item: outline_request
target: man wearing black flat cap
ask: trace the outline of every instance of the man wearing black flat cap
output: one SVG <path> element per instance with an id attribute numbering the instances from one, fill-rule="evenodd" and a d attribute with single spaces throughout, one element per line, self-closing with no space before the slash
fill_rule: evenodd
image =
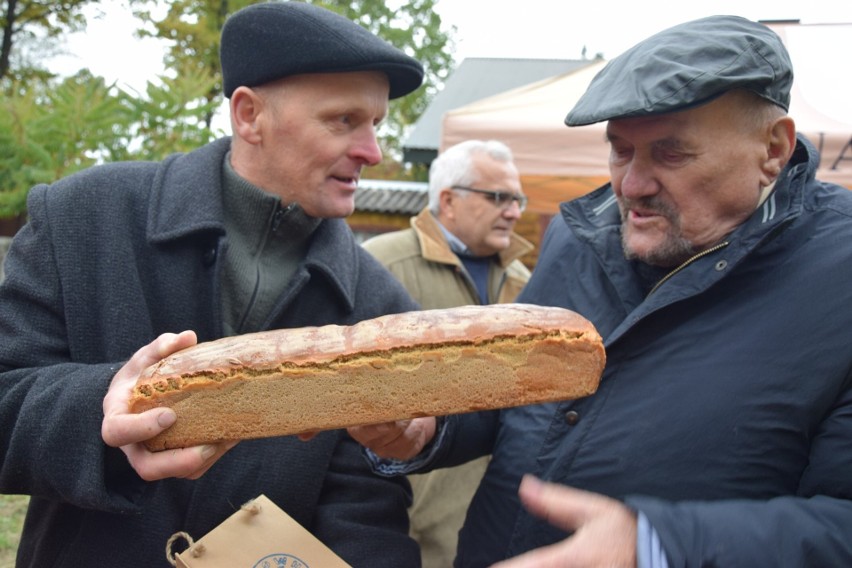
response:
<path id="1" fill-rule="evenodd" d="M 372 441 L 376 454 L 407 461 L 378 460 L 377 469 L 402 473 L 456 464 L 491 452 L 492 460 L 462 528 L 456 567 L 546 567 L 807 567 L 852 566 L 852 284 L 852 191 L 814 179 L 820 156 L 787 116 L 793 72 L 789 56 L 777 35 L 763 25 L 734 16 L 716 16 L 681 24 L 647 39 L 606 65 L 565 120 L 571 126 L 607 121 L 611 182 L 582 198 L 564 204 L 548 228 L 535 271 L 517 301 L 569 308 L 591 319 L 604 339 L 608 361 L 597 393 L 584 399 L 439 420 L 436 443 L 420 454 L 422 444 L 401 442 L 437 424 L 429 417 L 397 426 L 394 442 Z M 352 431 L 359 439 L 369 430 Z"/>
<path id="2" fill-rule="evenodd" d="M 29 195 L 29 222 L 12 241 L 0 297 L 0 492 L 32 496 L 17 559 L 17 567 L 162 566 L 167 539 L 181 530 L 198 540 L 246 503 L 263 493 L 352 566 L 419 567 L 418 546 L 408 536 L 407 505 L 411 495 L 406 481 L 375 477 L 361 454 L 361 448 L 343 431 L 321 432 L 307 442 L 290 437 L 224 443 L 151 454 L 141 443 L 174 423 L 174 412 L 161 408 L 139 415 L 128 415 L 128 396 L 140 372 L 166 355 L 200 341 L 268 329 L 354 323 L 364 319 L 417 308 L 402 286 L 356 243 L 343 218 L 354 210 L 354 195 L 362 168 L 381 161 L 375 130 L 387 113 L 388 100 L 419 88 L 424 74 L 419 63 L 340 15 L 299 2 L 267 3 L 247 7 L 229 17 L 222 32 L 221 59 L 234 136 L 161 162 L 100 165 L 49 185 L 34 186 Z"/>

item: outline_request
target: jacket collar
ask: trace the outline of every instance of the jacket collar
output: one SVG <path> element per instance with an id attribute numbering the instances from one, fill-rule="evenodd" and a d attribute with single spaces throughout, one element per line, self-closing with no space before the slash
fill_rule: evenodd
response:
<path id="1" fill-rule="evenodd" d="M 222 162 L 230 147 L 230 137 L 225 137 L 186 154 L 176 154 L 168 157 L 161 164 L 152 184 L 147 227 L 148 241 L 153 244 L 165 242 L 187 236 L 195 233 L 212 231 L 218 234 L 224 234 L 224 213 L 222 201 Z"/>
<path id="2" fill-rule="evenodd" d="M 442 230 L 439 222 L 427 206 L 415 217 L 411 218 L 411 226 L 418 236 L 422 256 L 429 261 L 457 266 L 461 266 L 461 262 L 456 254 L 452 251 Z M 534 245 L 519 235 L 513 232 L 510 236 L 510 246 L 498 254 L 500 267 L 505 268 L 514 261 L 533 250 Z"/>

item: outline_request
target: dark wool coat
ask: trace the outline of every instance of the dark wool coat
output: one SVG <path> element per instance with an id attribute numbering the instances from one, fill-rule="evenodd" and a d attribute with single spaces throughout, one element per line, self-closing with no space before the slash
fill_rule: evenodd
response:
<path id="1" fill-rule="evenodd" d="M 29 195 L 29 222 L 15 238 L 7 259 L 5 280 L 0 295 L 0 492 L 33 495 L 17 560 L 19 567 L 167 566 L 164 550 L 169 535 L 182 530 L 199 539 L 249 500 L 263 493 L 353 566 L 420 566 L 417 546 L 407 535 L 406 505 L 411 498 L 405 480 L 387 481 L 371 474 L 355 443 L 342 431 L 324 432 L 307 444 L 289 437 L 241 442 L 200 479 L 141 482 L 119 450 L 106 447 L 101 438 L 102 402 L 112 376 L 136 350 L 162 333 L 193 329 L 201 342 L 221 337 L 219 271 L 229 242 L 223 224 L 220 169 L 230 141 L 224 138 L 190 154 L 173 156 L 161 163 L 127 163 L 95 167 L 49 186 L 36 186 Z M 344 220 L 326 220 L 315 230 L 307 256 L 266 322 L 265 328 L 344 324 L 417 307 L 396 280 L 356 244 Z"/>
<path id="2" fill-rule="evenodd" d="M 608 361 L 598 392 L 582 400 L 524 407 L 448 420 L 446 461 L 493 449 L 492 459 L 461 532 L 457 567 L 480 567 L 565 538 L 566 534 L 523 510 L 516 495 L 523 474 L 613 496 L 644 512 L 659 533 L 671 567 L 818 568 L 852 566 L 852 191 L 813 180 L 818 158 L 810 144 L 800 138 L 792 163 L 783 171 L 769 199 L 725 240 L 728 244 L 692 262 L 650 293 L 621 251 L 618 209 L 609 186 L 565 205 L 547 231 L 537 268 L 517 301 L 570 308 L 592 320 L 605 340 Z"/>

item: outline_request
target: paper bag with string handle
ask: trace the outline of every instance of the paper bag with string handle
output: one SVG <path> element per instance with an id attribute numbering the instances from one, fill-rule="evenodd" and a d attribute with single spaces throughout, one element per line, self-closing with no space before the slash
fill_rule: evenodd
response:
<path id="1" fill-rule="evenodd" d="M 243 506 L 224 522 L 196 541 L 188 534 L 180 532 L 171 537 L 166 546 L 166 556 L 171 565 L 180 568 L 352 568 L 265 496 L 261 495 Z M 176 555 L 171 549 L 184 539 L 190 546 Z"/>

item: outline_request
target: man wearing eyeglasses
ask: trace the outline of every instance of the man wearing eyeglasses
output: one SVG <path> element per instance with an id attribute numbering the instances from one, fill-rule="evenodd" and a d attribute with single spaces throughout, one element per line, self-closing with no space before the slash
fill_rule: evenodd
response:
<path id="1" fill-rule="evenodd" d="M 512 230 L 525 208 L 527 200 L 510 149 L 499 141 L 469 140 L 448 148 L 431 164 L 428 207 L 411 220 L 411 228 L 378 236 L 364 243 L 364 247 L 392 272 L 425 310 L 476 304 L 506 303 L 513 302 L 529 278 L 530 272 L 519 259 L 533 249 L 533 245 Z M 420 543 L 424 568 L 444 568 L 451 565 L 456 552 L 457 534 L 463 522 L 465 512 L 487 465 L 487 457 L 461 466 L 410 477 L 414 494 L 414 502 L 410 510 L 412 536 Z"/>
<path id="2" fill-rule="evenodd" d="M 504 303 L 513 301 L 529 278 L 529 271 L 518 259 L 532 250 L 533 245 L 512 231 L 526 205 L 527 199 L 522 190 L 519 174 L 509 148 L 500 141 L 468 140 L 447 149 L 436 158 L 430 169 L 428 206 L 412 219 L 410 229 L 379 235 L 363 245 L 398 278 L 425 310 L 476 304 Z"/>

